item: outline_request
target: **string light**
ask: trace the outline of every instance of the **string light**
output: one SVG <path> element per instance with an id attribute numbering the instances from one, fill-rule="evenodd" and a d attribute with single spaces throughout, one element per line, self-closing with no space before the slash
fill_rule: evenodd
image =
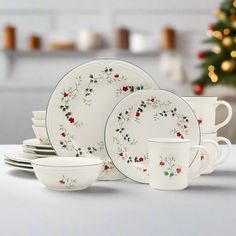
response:
<path id="1" fill-rule="evenodd" d="M 215 73 L 210 77 L 212 82 L 215 83 L 218 81 L 218 77 Z"/>
<path id="2" fill-rule="evenodd" d="M 213 45 L 212 47 L 212 51 L 217 54 L 218 54 L 222 51 L 221 50 L 220 46 L 216 45 Z"/>
<path id="3" fill-rule="evenodd" d="M 225 35 L 229 35 L 230 33 L 230 29 L 229 28 L 225 28 L 223 31 L 224 36 Z"/>
<path id="4" fill-rule="evenodd" d="M 232 51 L 231 53 L 231 57 L 236 58 L 236 51 Z"/>
<path id="5" fill-rule="evenodd" d="M 233 21 L 235 21 L 236 20 L 236 16 L 233 14 L 230 15 L 230 20 Z"/>
<path id="6" fill-rule="evenodd" d="M 208 65 L 208 70 L 209 72 L 213 72 L 215 69 L 216 68 L 212 65 L 210 65 L 209 67 Z"/>
<path id="7" fill-rule="evenodd" d="M 220 40 L 222 40 L 223 36 L 223 34 L 219 31 L 214 31 L 212 34 L 214 37 Z"/>

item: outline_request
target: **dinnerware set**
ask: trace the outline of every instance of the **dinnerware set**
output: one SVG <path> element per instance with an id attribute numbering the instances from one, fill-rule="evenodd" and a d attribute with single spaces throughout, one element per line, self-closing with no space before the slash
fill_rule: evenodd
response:
<path id="1" fill-rule="evenodd" d="M 216 130 L 228 123 L 232 115 L 231 106 L 225 102 L 218 102 L 216 98 L 199 98 L 199 102 L 194 103 L 187 98 L 181 98 L 171 92 L 160 89 L 151 76 L 135 65 L 119 60 L 104 59 L 92 61 L 79 66 L 67 73 L 56 86 L 49 100 L 46 112 L 41 111 L 33 112 L 33 128 L 39 145 L 43 145 L 43 156 L 46 152 L 46 148 L 52 152 L 52 148 L 59 157 L 33 159 L 32 165 L 38 180 L 50 189 L 57 190 L 79 190 L 87 188 L 96 180 L 119 180 L 127 177 L 141 183 L 149 183 L 153 188 L 163 190 L 176 190 L 186 188 L 192 179 L 213 171 L 215 167 L 224 162 L 231 153 L 230 142 L 224 138 L 217 137 Z M 215 109 L 220 103 L 228 108 L 228 115 L 225 121 L 215 127 Z M 31 154 L 41 155 L 39 146 L 31 145 L 25 145 L 24 150 Z M 223 157 L 219 150 L 218 141 L 225 141 L 228 145 L 228 153 Z M 201 126 L 209 128 L 211 134 L 207 135 L 200 130 Z"/>

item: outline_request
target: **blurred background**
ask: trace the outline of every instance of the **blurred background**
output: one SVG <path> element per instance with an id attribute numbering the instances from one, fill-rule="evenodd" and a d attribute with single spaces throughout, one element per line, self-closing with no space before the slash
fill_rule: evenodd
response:
<path id="1" fill-rule="evenodd" d="M 0 1 L 0 40 L 1 44 L 0 61 L 0 143 L 21 143 L 23 139 L 34 137 L 31 125 L 31 110 L 45 110 L 49 97 L 57 83 L 65 73 L 80 64 L 96 58 L 117 58 L 131 62 L 144 69 L 154 78 L 161 88 L 169 90 L 179 95 L 189 95 L 194 94 L 213 95 L 228 101 L 234 106 L 236 93 L 233 86 L 225 86 L 220 83 L 209 87 L 204 81 L 194 85 L 191 83 L 201 75 L 201 69 L 196 67 L 204 57 L 210 45 L 201 43 L 214 29 L 214 23 L 219 15 L 219 7 L 223 0 L 188 0 L 176 1 L 152 0 L 146 1 L 138 0 L 134 1 L 124 0 L 115 1 L 103 0 L 98 1 L 84 0 L 68 1 L 58 0 L 42 1 L 30 0 L 13 1 Z M 229 137 L 235 143 L 234 117 L 230 124 L 221 130 L 219 134 Z M 219 121 L 225 117 L 224 110 L 219 109 Z M 234 77 L 236 82 L 236 73 Z"/>

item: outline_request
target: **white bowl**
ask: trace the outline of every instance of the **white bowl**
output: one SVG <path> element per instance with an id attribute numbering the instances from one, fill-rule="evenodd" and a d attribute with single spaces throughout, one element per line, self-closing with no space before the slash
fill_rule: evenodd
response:
<path id="1" fill-rule="evenodd" d="M 46 111 L 32 111 L 33 115 L 33 117 L 39 120 L 45 120 L 46 118 Z"/>
<path id="2" fill-rule="evenodd" d="M 50 143 L 47 133 L 46 127 L 38 127 L 33 125 L 32 127 L 36 137 L 40 142 L 42 144 L 50 144 Z"/>
<path id="3" fill-rule="evenodd" d="M 93 157 L 55 157 L 53 158 L 41 158 L 33 160 L 32 163 L 36 176 L 41 183 L 45 185 L 49 189 L 53 190 L 68 191 L 72 191 L 85 189 L 87 188 L 96 181 L 98 177 L 101 173 L 103 165 L 103 161 Z"/>
<path id="4" fill-rule="evenodd" d="M 45 120 L 35 119 L 37 118 L 32 118 L 33 125 L 37 127 L 46 127 Z"/>

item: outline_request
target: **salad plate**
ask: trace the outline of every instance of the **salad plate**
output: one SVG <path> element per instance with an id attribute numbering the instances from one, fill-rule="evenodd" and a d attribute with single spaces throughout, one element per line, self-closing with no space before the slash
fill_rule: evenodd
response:
<path id="1" fill-rule="evenodd" d="M 41 149 L 31 148 L 27 146 L 22 145 L 24 146 L 22 147 L 24 152 L 33 154 L 46 155 L 55 155 L 55 151 L 54 150 L 46 149 Z"/>
<path id="2" fill-rule="evenodd" d="M 23 153 L 19 153 L 21 152 L 17 153 L 8 153 L 4 154 L 4 158 L 12 161 L 26 163 L 31 164 L 32 159 L 27 158 L 23 157 Z"/>
<path id="3" fill-rule="evenodd" d="M 4 159 L 5 163 L 16 166 L 22 167 L 33 168 L 31 164 L 29 164 L 21 162 L 11 161 L 13 160 L 7 159 L 5 157 L 5 161 Z"/>
<path id="4" fill-rule="evenodd" d="M 34 173 L 34 171 L 32 167 L 24 167 L 13 165 L 8 163 L 4 163 L 9 167 L 23 171 L 30 172 L 30 173 Z"/>
<path id="5" fill-rule="evenodd" d="M 107 122 L 105 132 L 105 143 L 107 151 L 114 164 L 119 171 L 129 178 L 142 183 L 148 183 L 149 181 L 148 158 L 149 160 L 147 149 L 147 139 L 160 137 L 161 138 L 174 138 L 190 139 L 192 145 L 198 145 L 200 142 L 200 131 L 197 119 L 194 114 L 191 108 L 184 100 L 170 92 L 162 90 L 144 90 L 133 93 L 122 100 L 114 109 Z M 189 161 L 193 161 L 198 152 L 193 152 Z"/>
<path id="6" fill-rule="evenodd" d="M 107 118 L 114 107 L 121 99 L 134 92 L 140 90 L 158 88 L 150 76 L 145 72 L 136 66 L 126 62 L 118 60 L 112 60 L 106 59 L 104 60 L 97 60 L 86 63 L 77 67 L 65 75 L 56 87 L 50 98 L 47 109 L 46 118 L 46 125 L 48 134 L 50 141 L 58 156 L 81 156 L 87 153 L 96 155 L 104 161 L 103 167 L 103 171 L 99 178 L 101 180 L 117 180 L 125 177 L 115 168 L 106 151 L 104 144 L 104 131 Z"/>
<path id="7" fill-rule="evenodd" d="M 25 146 L 29 148 L 42 149 L 46 149 L 53 150 L 52 146 L 50 145 L 41 144 L 38 139 L 28 139 L 23 141 L 23 146 Z"/>

